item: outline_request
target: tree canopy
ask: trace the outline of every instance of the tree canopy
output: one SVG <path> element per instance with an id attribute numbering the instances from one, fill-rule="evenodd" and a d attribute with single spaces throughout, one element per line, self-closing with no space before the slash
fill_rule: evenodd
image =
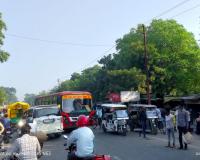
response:
<path id="1" fill-rule="evenodd" d="M 34 104 L 34 103 L 36 95 L 34 94 L 30 94 L 26 93 L 24 96 L 24 102 L 26 102 L 30 104 L 32 107 Z"/>
<path id="2" fill-rule="evenodd" d="M 5 91 L 1 86 L 0 88 L 0 105 L 3 105 L 5 101 L 7 98 L 7 96 Z"/>
<path id="3" fill-rule="evenodd" d="M 6 61 L 7 61 L 8 57 L 9 59 L 9 54 L 5 51 L 1 49 L 1 48 L 3 45 L 3 40 L 5 37 L 4 38 L 4 33 L 2 33 L 6 30 L 6 26 L 2 19 L 1 12 L 0 14 L 0 62 L 2 63 Z"/>
<path id="4" fill-rule="evenodd" d="M 5 104 L 9 104 L 17 101 L 16 93 L 16 89 L 12 87 L 0 87 L 0 97 L 1 101 L 0 99 L 0 104 L 4 103 Z"/>
<path id="5" fill-rule="evenodd" d="M 147 48 L 149 63 L 148 67 L 151 81 L 152 91 L 153 94 L 164 96 L 165 95 L 174 95 L 176 96 L 191 93 L 198 93 L 200 90 L 200 81 L 198 81 L 200 74 L 199 75 L 200 55 L 200 50 L 198 45 L 192 33 L 188 32 L 183 26 L 179 24 L 174 20 L 153 20 L 149 27 L 146 28 L 147 36 Z M 142 70 L 145 74 L 144 65 L 144 61 L 143 42 L 141 29 L 141 25 L 138 25 L 137 29 L 133 29 L 127 34 L 122 38 L 117 40 L 117 48 L 118 54 L 114 55 L 114 57 L 111 62 L 111 64 L 115 64 L 114 69 L 120 66 L 123 68 L 128 68 L 135 67 Z"/>
<path id="6" fill-rule="evenodd" d="M 149 26 L 145 28 L 147 35 L 148 70 L 150 77 L 150 85 L 152 94 L 158 97 L 163 97 L 167 95 L 179 96 L 187 94 L 198 93 L 200 92 L 200 49 L 192 33 L 188 32 L 185 28 L 174 20 L 153 20 Z M 129 33 L 125 34 L 122 38 L 116 40 L 116 52 L 103 57 L 99 60 L 99 64 L 84 70 L 81 74 L 77 73 L 72 74 L 71 79 L 63 82 L 57 87 L 55 87 L 53 91 L 73 90 L 86 90 L 92 92 L 96 100 L 103 100 L 108 92 L 119 92 L 125 90 L 131 90 L 138 91 L 141 93 L 146 93 L 146 74 L 144 62 L 144 50 L 142 26 L 140 23 L 136 28 L 132 28 Z"/>

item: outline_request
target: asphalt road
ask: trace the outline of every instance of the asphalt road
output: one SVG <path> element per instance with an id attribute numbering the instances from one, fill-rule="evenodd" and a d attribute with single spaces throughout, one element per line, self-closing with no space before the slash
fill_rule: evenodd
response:
<path id="1" fill-rule="evenodd" d="M 181 150 L 168 148 L 164 147 L 167 145 L 167 136 L 159 134 L 157 135 L 147 135 L 147 139 L 138 136 L 138 132 L 128 132 L 127 136 L 123 136 L 111 133 L 104 133 L 99 129 L 94 129 L 95 137 L 95 153 L 102 154 L 110 154 L 113 160 L 200 160 L 200 136 L 194 136 L 193 144 L 189 145 L 188 150 Z M 59 138 L 50 140 L 45 143 L 43 151 L 46 155 L 41 158 L 41 160 L 58 160 L 56 159 L 62 160 L 66 159 L 67 153 L 64 149 L 64 137 Z M 177 141 L 177 149 L 178 147 L 178 138 Z"/>

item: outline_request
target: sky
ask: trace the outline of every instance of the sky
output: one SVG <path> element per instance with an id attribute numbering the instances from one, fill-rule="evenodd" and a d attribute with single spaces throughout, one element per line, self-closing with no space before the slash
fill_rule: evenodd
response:
<path id="1" fill-rule="evenodd" d="M 129 32 L 131 28 L 135 27 L 140 23 L 144 23 L 148 25 L 154 17 L 175 6 L 184 0 L 106 0 L 14 0 L 0 0 L 0 11 L 7 28 L 4 41 L 3 49 L 10 53 L 10 57 L 7 62 L 0 64 L 0 86 L 16 88 L 18 100 L 23 100 L 24 94 L 29 93 L 37 94 L 41 91 L 45 90 L 47 91 L 58 85 L 58 80 L 63 81 L 70 78 L 70 75 L 74 72 L 81 72 L 83 69 L 94 66 L 100 58 L 116 51 L 112 47 L 117 39 L 123 37 L 123 35 Z M 172 17 L 185 27 L 189 31 L 195 35 L 196 40 L 200 39 L 200 0 L 188 0 L 186 3 L 163 15 L 157 18 L 167 19 L 171 19 Z M 189 12 L 181 13 L 187 10 Z"/>

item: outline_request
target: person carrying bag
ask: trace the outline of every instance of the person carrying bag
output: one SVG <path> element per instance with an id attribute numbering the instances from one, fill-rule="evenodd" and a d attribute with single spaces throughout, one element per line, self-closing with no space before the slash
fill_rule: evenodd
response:
<path id="1" fill-rule="evenodd" d="M 179 107 L 177 114 L 177 123 L 179 135 L 179 142 L 180 146 L 179 149 L 183 149 L 183 134 L 186 134 L 187 133 L 188 123 L 188 119 L 187 112 L 184 110 L 183 105 L 184 105 L 183 101 L 182 101 Z M 186 150 L 188 146 L 187 147 L 187 143 L 184 142 L 184 149 Z"/>
<path id="2" fill-rule="evenodd" d="M 183 142 L 187 144 L 191 144 L 192 142 L 193 137 L 191 133 L 189 132 L 188 131 L 185 135 L 184 133 L 182 139 L 183 137 Z"/>

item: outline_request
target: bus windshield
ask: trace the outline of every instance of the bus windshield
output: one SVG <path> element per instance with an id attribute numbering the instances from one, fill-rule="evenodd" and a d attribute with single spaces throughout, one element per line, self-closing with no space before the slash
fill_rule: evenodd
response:
<path id="1" fill-rule="evenodd" d="M 67 113 L 82 112 L 90 112 L 91 110 L 91 99 L 80 99 L 73 98 L 69 99 L 63 99 L 62 102 L 62 111 Z"/>

